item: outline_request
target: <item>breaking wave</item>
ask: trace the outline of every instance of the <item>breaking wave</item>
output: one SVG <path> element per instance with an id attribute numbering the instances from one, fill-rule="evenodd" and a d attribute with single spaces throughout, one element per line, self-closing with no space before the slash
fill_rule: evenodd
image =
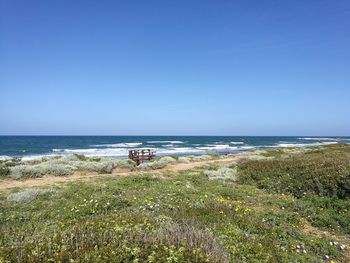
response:
<path id="1" fill-rule="evenodd" d="M 90 146 L 97 147 L 110 147 L 117 148 L 124 147 L 131 148 L 140 146 L 144 143 L 140 142 L 137 142 L 133 143 L 124 143 L 108 144 L 102 144 L 92 145 Z"/>
<path id="2" fill-rule="evenodd" d="M 216 151 L 225 150 L 235 150 L 239 148 L 235 146 L 231 146 L 228 144 L 209 144 L 208 146 L 202 147 L 197 147 L 197 149 L 213 151 L 218 150 Z"/>
<path id="3" fill-rule="evenodd" d="M 152 143 L 159 144 L 164 143 L 177 144 L 181 144 L 185 142 L 182 141 L 147 141 L 147 143 Z"/>
<path id="4" fill-rule="evenodd" d="M 300 140 L 307 140 L 322 141 L 336 141 L 340 140 L 339 138 L 323 137 L 306 137 L 304 138 L 297 138 Z"/>
<path id="5" fill-rule="evenodd" d="M 236 141 L 238 142 L 233 141 L 231 142 L 230 143 L 230 144 L 239 145 L 244 144 L 244 142 L 242 142 Z"/>
<path id="6" fill-rule="evenodd" d="M 137 148 L 149 148 L 156 152 L 157 156 L 168 155 L 176 155 L 216 153 L 223 154 L 227 154 L 254 149 L 264 149 L 280 147 L 302 147 L 323 145 L 341 143 L 349 143 L 350 137 L 308 137 L 278 137 L 274 138 L 258 137 L 249 137 L 215 138 L 197 137 L 193 139 L 185 137 L 152 138 L 155 140 L 148 138 L 132 138 L 128 140 L 124 138 L 106 139 L 107 138 L 85 142 L 86 138 L 84 140 L 76 139 L 76 143 L 70 138 L 67 142 L 47 144 L 46 139 L 40 144 L 35 147 L 39 146 L 43 149 L 31 149 L 32 146 L 31 141 L 16 148 L 12 146 L 4 149 L 0 149 L 0 160 L 12 159 L 15 155 L 21 157 L 25 160 L 37 159 L 46 156 L 61 156 L 75 154 L 80 154 L 88 156 L 103 156 L 121 158 L 127 158 L 129 150 Z M 26 149 L 25 153 L 22 149 Z"/>
<path id="7" fill-rule="evenodd" d="M 277 147 L 303 147 L 312 146 L 325 145 L 336 144 L 339 142 L 321 142 L 317 143 L 301 143 L 303 144 L 295 143 L 281 143 L 277 144 Z"/>

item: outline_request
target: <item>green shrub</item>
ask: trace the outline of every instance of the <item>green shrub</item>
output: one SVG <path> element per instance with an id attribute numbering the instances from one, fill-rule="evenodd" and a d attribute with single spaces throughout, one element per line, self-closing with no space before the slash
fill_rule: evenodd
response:
<path id="1" fill-rule="evenodd" d="M 85 171 L 89 171 L 96 172 L 100 174 L 111 173 L 114 166 L 113 167 L 113 162 L 112 162 L 108 160 L 102 160 L 99 162 L 95 162 L 85 161 L 75 162 L 71 164 L 75 167 L 76 167 L 76 169 Z"/>
<path id="2" fill-rule="evenodd" d="M 318 196 L 314 194 L 307 194 L 300 199 L 298 203 L 297 202 L 293 208 L 293 210 L 298 213 L 302 216 L 309 219 L 308 220 L 313 226 L 318 227 L 325 229 L 329 229 L 341 233 L 350 234 L 350 204 L 349 200 L 344 199 L 340 199 L 336 197 Z"/>
<path id="3" fill-rule="evenodd" d="M 32 201 L 38 197 L 39 196 L 44 195 L 48 193 L 52 193 L 56 192 L 56 190 L 50 189 L 28 189 L 23 191 L 10 194 L 7 199 L 10 201 L 12 201 L 20 203 L 27 203 Z"/>
<path id="4" fill-rule="evenodd" d="M 255 184 L 260 188 L 263 188 L 274 192 L 291 194 L 297 197 L 301 197 L 307 193 L 314 193 L 321 196 L 325 196 L 336 197 L 344 199 L 350 199 L 350 162 L 345 158 L 320 157 L 306 158 L 303 155 L 299 155 L 289 159 L 273 160 L 250 161 L 244 162 L 239 165 L 240 182 L 244 183 Z"/>
<path id="5" fill-rule="evenodd" d="M 9 176 L 14 179 L 27 178 L 34 178 L 41 177 L 45 175 L 64 176 L 72 174 L 74 171 L 74 167 L 67 165 L 46 162 L 35 165 L 21 165 L 15 166 L 10 168 L 10 172 Z"/>
<path id="6" fill-rule="evenodd" d="M 113 166 L 115 167 L 122 168 L 126 168 L 131 169 L 135 167 L 136 165 L 137 164 L 133 161 L 128 159 L 113 159 L 112 162 L 113 162 Z"/>
<path id="7" fill-rule="evenodd" d="M 84 155 L 80 154 L 74 154 L 75 157 L 81 161 L 86 161 L 87 159 L 88 158 Z"/>
<path id="8" fill-rule="evenodd" d="M 158 160 L 151 162 L 143 163 L 138 166 L 138 169 L 142 170 L 146 170 L 159 169 L 163 168 L 169 164 L 173 164 L 176 163 L 176 159 L 173 158 L 169 156 L 164 156 L 166 157 L 162 157 Z"/>
<path id="9" fill-rule="evenodd" d="M 14 179 L 27 178 L 31 178 L 42 177 L 44 174 L 42 169 L 38 169 L 38 167 L 33 165 L 34 166 L 28 165 L 18 165 L 20 166 L 15 166 L 10 168 L 10 177 Z"/>
<path id="10" fill-rule="evenodd" d="M 41 177 L 45 175 L 64 176 L 72 174 L 75 170 L 88 171 L 96 172 L 100 174 L 111 173 L 114 167 L 133 169 L 135 167 L 135 163 L 133 161 L 124 159 L 122 160 L 103 157 L 95 158 L 96 157 L 89 158 L 82 155 L 70 155 L 59 158 L 44 158 L 39 161 L 35 162 L 22 162 L 18 165 L 9 168 L 10 172 L 6 172 L 7 170 L 5 164 L 0 164 L 2 170 L 1 176 L 9 176 L 14 179 L 25 178 L 30 178 Z"/>
<path id="11" fill-rule="evenodd" d="M 14 157 L 8 160 L 3 161 L 3 164 L 7 166 L 8 167 L 10 167 L 18 165 L 21 163 L 21 158 L 17 157 Z"/>
<path id="12" fill-rule="evenodd" d="M 0 165 L 0 177 L 5 177 L 9 175 L 10 171 L 9 167 L 5 166 L 7 165 L 1 164 Z"/>
<path id="13" fill-rule="evenodd" d="M 220 169 L 214 170 L 205 170 L 203 173 L 208 176 L 208 179 L 211 180 L 227 180 L 236 181 L 237 171 L 237 167 L 232 168 L 222 167 L 218 168 Z"/>
<path id="14" fill-rule="evenodd" d="M 196 156 L 192 155 L 182 156 L 178 158 L 178 162 L 183 163 L 188 163 L 194 161 L 205 161 L 213 159 L 218 159 L 220 155 L 214 154 L 206 154 L 204 155 L 200 155 Z"/>
<path id="15" fill-rule="evenodd" d="M 39 167 L 37 168 L 42 170 L 42 174 L 48 175 L 61 176 L 66 176 L 71 174 L 74 172 L 75 168 L 69 165 L 61 165 L 57 164 L 43 163 L 43 164 L 36 166 Z"/>
<path id="16" fill-rule="evenodd" d="M 55 231 L 55 233 L 48 233 L 38 236 L 29 237 L 21 242 L 21 246 L 14 246 L 9 249 L 0 248 L 5 258 L 11 262 L 15 261 L 26 262 L 50 262 L 52 258 L 59 262 L 75 261 L 80 262 L 201 262 L 226 263 L 230 262 L 230 256 L 214 235 L 203 228 L 198 228 L 189 224 L 168 224 L 152 222 L 152 219 L 147 218 L 152 224 L 141 222 L 134 225 L 117 222 L 121 220 L 111 217 L 94 220 L 85 220 L 62 231 Z M 145 219 L 144 215 L 135 215 Z"/>
<path id="17" fill-rule="evenodd" d="M 213 159 L 213 156 L 211 155 L 202 155 L 198 156 L 193 156 L 192 160 L 195 161 L 204 161 Z"/>
<path id="18" fill-rule="evenodd" d="M 182 156 L 178 158 L 178 162 L 181 163 L 190 163 L 191 162 L 191 158 L 190 158 L 186 156 Z"/>

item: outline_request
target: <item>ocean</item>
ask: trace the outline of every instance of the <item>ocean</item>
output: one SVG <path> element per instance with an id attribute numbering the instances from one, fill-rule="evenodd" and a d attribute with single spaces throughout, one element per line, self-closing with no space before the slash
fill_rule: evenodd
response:
<path id="1" fill-rule="evenodd" d="M 126 158 L 128 154 L 128 150 L 135 149 L 149 148 L 155 150 L 157 155 L 186 155 L 190 154 L 195 155 L 210 153 L 227 154 L 255 149 L 259 149 L 275 147 L 299 147 L 317 145 L 322 145 L 340 143 L 350 143 L 350 137 L 303 137 L 299 136 L 293 137 L 269 136 L 165 136 L 0 136 L 0 159 L 5 159 L 13 157 L 21 157 L 24 159 L 33 159 L 45 156 L 76 154 L 83 154 L 87 156 L 106 156 L 122 158 Z"/>

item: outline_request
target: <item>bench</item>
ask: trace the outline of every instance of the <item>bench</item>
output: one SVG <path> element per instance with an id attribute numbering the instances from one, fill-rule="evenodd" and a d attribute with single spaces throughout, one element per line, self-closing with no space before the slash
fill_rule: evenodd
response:
<path id="1" fill-rule="evenodd" d="M 145 161 L 149 161 L 155 159 L 155 152 L 150 149 L 144 149 L 142 150 L 129 150 L 129 159 L 133 160 L 138 165 L 144 162 Z"/>

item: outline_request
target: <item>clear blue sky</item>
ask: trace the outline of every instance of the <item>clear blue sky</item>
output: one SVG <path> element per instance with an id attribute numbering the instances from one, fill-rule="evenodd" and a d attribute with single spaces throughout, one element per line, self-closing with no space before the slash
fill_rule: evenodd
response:
<path id="1" fill-rule="evenodd" d="M 0 134 L 95 135 L 350 135 L 350 1 L 346 0 L 226 1 L 185 0 L 181 1 L 124 1 L 0 0 Z"/>

